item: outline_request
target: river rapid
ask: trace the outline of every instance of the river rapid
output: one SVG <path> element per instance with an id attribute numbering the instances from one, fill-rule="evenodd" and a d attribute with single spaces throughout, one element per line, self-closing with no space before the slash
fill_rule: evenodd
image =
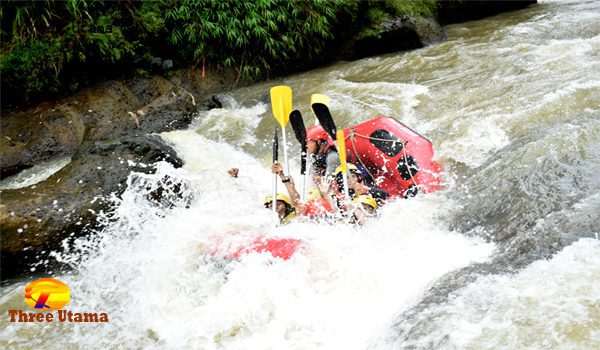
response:
<path id="1" fill-rule="evenodd" d="M 108 227 L 87 238 L 72 240 L 54 258 L 74 267 L 74 271 L 56 276 L 71 287 L 71 302 L 66 308 L 75 312 L 107 312 L 109 323 L 9 323 L 6 310 L 23 308 L 24 281 L 3 286 L 0 301 L 0 347 L 7 349 L 132 349 L 600 349 L 600 99 L 600 2 L 544 1 L 531 8 L 478 21 L 448 26 L 448 41 L 427 48 L 343 63 L 237 90 L 223 97 L 224 108 L 199 113 L 190 129 L 162 134 L 186 163 L 180 170 L 159 162 L 156 175 L 130 174 L 127 192 L 115 200 L 116 212 L 104 215 Z M 437 159 L 445 168 L 443 191 L 391 203 L 381 210 L 381 216 L 362 227 L 299 222 L 276 228 L 273 218 L 262 206 L 262 198 L 271 192 L 270 141 L 275 126 L 266 97 L 269 87 L 283 82 L 294 89 L 294 103 L 310 126 L 314 119 L 308 103 L 312 93 L 325 93 L 333 99 L 330 108 L 338 126 L 348 126 L 380 114 L 393 116 L 433 140 Z M 304 247 L 287 262 L 262 254 L 250 254 L 235 262 L 216 259 L 209 253 L 219 247 L 249 243 L 260 236 L 299 238 Z M 293 174 L 298 174 L 299 147 L 288 129 L 288 148 Z M 167 188 L 162 199 L 170 208 L 149 200 L 148 194 L 160 186 Z M 240 167 L 240 177 L 234 179 L 225 174 L 229 167 Z"/>

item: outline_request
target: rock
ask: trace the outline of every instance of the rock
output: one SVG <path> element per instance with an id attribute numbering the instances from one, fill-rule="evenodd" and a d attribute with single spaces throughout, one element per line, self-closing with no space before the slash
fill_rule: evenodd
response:
<path id="1" fill-rule="evenodd" d="M 172 69 L 174 65 L 173 66 L 173 61 L 169 59 L 170 60 L 164 60 L 162 63 L 162 67 L 164 70 L 168 70 Z"/>
<path id="2" fill-rule="evenodd" d="M 127 177 L 132 171 L 144 173 L 154 172 L 153 162 L 165 160 L 177 167 L 183 165 L 174 150 L 165 144 L 160 137 L 149 134 L 185 128 L 191 123 L 193 113 L 200 109 L 218 108 L 222 104 L 214 94 L 232 87 L 236 77 L 234 71 L 203 76 L 195 69 L 171 72 L 169 79 L 161 76 L 106 82 L 84 90 L 73 96 L 57 101 L 44 103 L 32 108 L 3 113 L 0 123 L 0 173 L 2 177 L 13 175 L 40 162 L 67 156 L 73 161 L 41 183 L 24 188 L 0 191 L 0 226 L 2 279 L 30 272 L 31 265 L 43 262 L 51 251 L 59 248 L 65 237 L 91 234 L 99 227 L 96 214 L 111 209 L 111 204 L 105 200 L 111 194 L 119 195 L 125 190 Z M 168 207 L 190 203 L 189 192 L 186 185 L 166 177 L 146 195 L 156 205 Z M 38 266 L 36 272 L 47 271 L 53 266 Z M 196 98 L 207 103 L 199 105 Z M 129 167 L 130 161 L 139 165 Z"/>
<path id="3" fill-rule="evenodd" d="M 214 95 L 210 97 L 210 99 L 205 100 L 202 104 L 202 109 L 207 110 L 218 108 L 223 108 L 223 105 L 218 96 Z"/>
<path id="4" fill-rule="evenodd" d="M 8 113 L 0 120 L 0 178 L 13 175 L 42 161 L 73 155 L 84 141 L 110 140 L 127 135 L 140 135 L 167 131 L 184 128 L 191 122 L 192 114 L 197 108 L 192 94 L 161 77 L 154 77 L 150 79 L 136 79 L 125 83 L 119 82 L 105 83 L 94 89 L 88 89 L 75 96 L 52 104 L 48 103 L 41 105 L 34 109 Z"/>
<path id="5" fill-rule="evenodd" d="M 159 186 L 151 190 L 146 197 L 149 201 L 157 206 L 170 209 L 178 205 L 189 207 L 193 198 L 190 194 L 190 187 L 188 183 L 181 182 L 167 175 L 165 175 L 159 182 Z"/>
<path id="6" fill-rule="evenodd" d="M 151 65 L 156 66 L 161 66 L 162 64 L 162 59 L 159 57 L 152 57 L 150 61 Z"/>
<path id="7" fill-rule="evenodd" d="M 81 149 L 80 153 L 80 157 L 85 157 L 85 155 L 96 155 L 112 157 L 117 154 L 125 153 L 130 153 L 136 156 L 136 162 L 150 164 L 159 161 L 166 161 L 172 164 L 177 168 L 183 166 L 183 161 L 177 156 L 175 151 L 170 146 L 166 145 L 159 136 L 155 135 L 145 135 L 147 136 L 127 137 L 114 141 L 106 142 L 96 142 Z"/>
<path id="8" fill-rule="evenodd" d="M 0 137 L 0 178 L 4 178 L 15 174 L 41 161 L 59 157 L 70 156 L 75 153 L 83 139 L 85 128 L 80 119 L 56 109 L 51 109 L 44 113 L 33 110 L 5 116 L 0 120 L 0 130 L 2 137 Z"/>
<path id="9" fill-rule="evenodd" d="M 46 259 L 49 252 L 60 248 L 63 240 L 70 236 L 80 236 L 99 228 L 99 224 L 96 220 L 96 213 L 112 209 L 106 199 L 111 194 L 120 195 L 126 188 L 126 179 L 131 171 L 146 173 L 152 173 L 156 170 L 151 163 L 164 160 L 179 168 L 183 163 L 172 148 L 164 143 L 158 136 L 151 136 L 128 137 L 108 142 L 94 142 L 84 145 L 73 157 L 72 162 L 43 182 L 26 188 L 1 191 L 2 201 L 0 208 L 0 228 L 2 244 L 0 250 L 3 278 L 9 278 L 29 271 L 33 263 Z M 174 192 L 170 189 L 161 189 L 157 191 L 156 203 L 162 203 L 166 193 Z M 37 271 L 50 269 L 54 266 L 40 266 Z M 129 166 L 130 162 L 149 165 Z"/>
<path id="10" fill-rule="evenodd" d="M 411 20 L 409 17 L 409 23 L 412 22 L 410 26 L 414 25 L 415 29 L 419 36 L 420 41 L 425 46 L 440 42 L 446 40 L 447 36 L 445 31 L 435 19 L 429 18 L 418 17 Z"/>
<path id="11" fill-rule="evenodd" d="M 382 18 L 381 22 L 377 23 L 370 28 L 358 34 L 358 36 L 351 40 L 342 51 L 342 58 L 349 59 L 354 59 L 393 52 L 420 48 L 430 44 L 444 40 L 446 36 L 445 32 L 441 26 L 432 18 L 428 18 L 405 16 L 396 16 L 398 17 Z"/>
<path id="12" fill-rule="evenodd" d="M 512 11 L 524 8 L 536 3 L 538 0 L 515 0 L 511 1 L 493 0 L 473 0 L 467 1 L 445 0 L 438 0 L 438 21 L 442 24 L 447 24 L 456 23 L 479 19 L 489 16 L 495 15 L 503 12 Z"/>
<path id="13" fill-rule="evenodd" d="M 126 135 L 140 135 L 144 133 L 157 133 L 185 127 L 191 122 L 191 114 L 195 111 L 194 100 L 193 96 L 186 90 L 178 87 L 169 81 L 161 77 L 154 77 L 150 79 L 138 79 L 123 83 L 113 82 L 103 89 L 97 90 L 89 90 L 83 93 L 79 97 L 85 107 L 76 109 L 72 112 L 82 117 L 89 131 L 86 136 L 86 140 L 104 140 Z M 88 109 L 93 109 L 94 113 L 87 113 Z"/>

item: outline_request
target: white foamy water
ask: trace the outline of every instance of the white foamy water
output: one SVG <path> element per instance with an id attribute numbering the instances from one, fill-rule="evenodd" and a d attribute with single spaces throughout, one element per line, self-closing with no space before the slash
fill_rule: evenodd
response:
<path id="1" fill-rule="evenodd" d="M 401 83 L 395 83 L 383 81 L 355 82 L 339 79 L 334 79 L 325 87 L 325 91 L 336 91 L 332 95 L 331 109 L 336 112 L 337 119 L 341 119 L 343 123 L 350 125 L 367 119 L 379 114 L 397 117 L 409 125 L 415 125 L 418 120 L 415 115 L 415 108 L 421 103 L 417 97 L 428 94 L 428 88 L 424 85 Z M 427 123 L 419 122 L 419 128 L 420 132 L 427 132 L 431 126 Z"/>
<path id="2" fill-rule="evenodd" d="M 415 303 L 430 283 L 447 272 L 474 262 L 486 260 L 494 246 L 449 231 L 435 218 L 452 205 L 441 195 L 424 196 L 415 200 L 395 202 L 383 209 L 381 218 L 360 229 L 349 225 L 335 225 L 297 222 L 283 227 L 274 227 L 271 215 L 262 206 L 262 197 L 269 193 L 270 176 L 266 168 L 252 157 L 228 145 L 205 139 L 192 130 L 165 134 L 186 162 L 184 169 L 175 169 L 165 164 L 160 165 L 156 175 L 131 175 L 129 187 L 117 212 L 119 221 L 103 231 L 103 241 L 90 258 L 80 266 L 77 275 L 60 277 L 72 287 L 71 310 L 102 310 L 109 313 L 111 321 L 108 325 L 85 325 L 94 331 L 82 333 L 80 326 L 65 326 L 56 334 L 57 327 L 51 325 L 37 326 L 36 332 L 41 333 L 40 344 L 50 348 L 69 346 L 100 348 L 115 347 L 231 349 L 330 349 L 335 348 L 362 349 L 382 333 L 397 314 Z M 221 246 L 247 244 L 259 236 L 296 238 L 303 241 L 303 248 L 288 261 L 273 258 L 266 254 L 250 254 L 239 261 L 215 264 L 210 252 L 217 243 Z M 185 183 L 194 199 L 189 208 L 178 207 L 168 212 L 153 205 L 144 198 L 148 187 L 166 175 Z M 4 324 L 0 344 L 15 347 L 32 343 L 28 332 L 21 324 Z M 3 296 L 3 306 L 19 301 L 22 285 Z M 226 176 L 227 167 L 240 166 L 240 178 L 234 179 Z M 88 243 L 81 239 L 77 245 L 84 248 Z"/>
<path id="3" fill-rule="evenodd" d="M 267 105 L 264 103 L 258 103 L 250 107 L 245 107 L 241 106 L 232 98 L 228 96 L 223 96 L 225 106 L 200 113 L 196 125 L 199 134 L 209 138 L 224 142 L 234 142 L 240 145 L 253 144 L 257 141 L 254 135 L 254 131 L 261 120 L 260 115 L 267 113 Z"/>
<path id="4" fill-rule="evenodd" d="M 448 178 L 470 177 L 480 181 L 474 188 L 489 194 L 489 198 L 462 197 L 466 203 L 454 203 L 449 199 L 460 187 L 387 205 L 378 219 L 359 229 L 348 226 L 298 222 L 279 228 L 262 206 L 263 195 L 270 194 L 271 175 L 265 162 L 271 147 L 261 141 L 271 138 L 275 124 L 262 97 L 275 82 L 271 81 L 234 91 L 223 108 L 201 113 L 192 130 L 163 134 L 187 163 L 179 170 L 160 162 L 156 175 L 132 174 L 115 216 L 117 220 L 92 239 L 79 239 L 71 251 L 89 253 L 84 263 L 78 263 L 77 254 L 66 254 L 63 259 L 74 261 L 75 273 L 58 277 L 72 286 L 71 310 L 109 312 L 111 323 L 102 325 L 10 324 L 0 317 L 0 348 L 280 349 L 355 349 L 374 348 L 463 349 L 599 349 L 599 245 L 595 239 L 583 239 L 546 259 L 513 274 L 481 276 L 461 289 L 451 291 L 447 302 L 425 304 L 422 300 L 443 299 L 448 285 L 440 279 L 445 273 L 489 259 L 496 247 L 448 229 L 447 212 L 465 206 L 482 225 L 506 219 L 531 225 L 516 226 L 516 247 L 532 254 L 531 244 L 553 243 L 534 236 L 552 225 L 560 244 L 600 234 L 593 224 L 598 216 L 596 122 L 599 109 L 599 3 L 554 1 L 520 12 L 448 27 L 449 41 L 418 50 L 344 63 L 285 78 L 294 91 L 294 106 L 301 110 L 306 121 L 314 120 L 308 104 L 312 93 L 326 93 L 332 97 L 331 111 L 342 128 L 384 112 L 401 120 L 433 140 L 439 160 L 454 171 Z M 289 262 L 254 253 L 234 262 L 223 262 L 210 255 L 215 247 L 240 247 L 259 237 L 288 237 L 303 240 L 303 247 Z M 154 188 L 180 182 L 184 198 L 192 198 L 190 203 L 168 196 L 178 204 L 170 210 L 154 205 L 146 195 Z M 22 282 L 2 288 L 0 312 L 23 307 Z M 414 321 L 402 313 L 417 304 L 422 307 L 412 316 L 420 324 L 402 338 L 394 327 Z M 499 177 L 520 184 L 521 191 L 491 192 Z M 290 157 L 297 166 L 297 146 L 290 131 Z M 225 174 L 229 167 L 240 167 L 240 177 L 234 180 Z M 436 281 L 441 290 L 428 290 Z M 504 232 L 489 232 L 492 237 Z"/>
<path id="5" fill-rule="evenodd" d="M 595 282 L 600 281 L 600 241 L 595 239 L 581 239 L 549 260 L 537 261 L 519 273 L 512 275 L 495 275 L 482 277 L 468 286 L 453 293 L 446 304 L 431 307 L 420 316 L 424 318 L 434 315 L 429 322 L 432 332 L 418 341 L 401 344 L 422 349 L 436 343 L 436 349 L 520 349 L 528 350 L 547 349 L 600 349 L 600 289 Z M 400 345 L 391 343 L 380 348 L 395 348 Z"/>
<path id="6" fill-rule="evenodd" d="M 66 157 L 43 162 L 41 162 L 28 169 L 22 171 L 16 175 L 6 178 L 0 181 L 0 190 L 7 189 L 16 189 L 30 186 L 43 181 L 47 179 L 70 163 L 71 159 L 70 157 Z"/>

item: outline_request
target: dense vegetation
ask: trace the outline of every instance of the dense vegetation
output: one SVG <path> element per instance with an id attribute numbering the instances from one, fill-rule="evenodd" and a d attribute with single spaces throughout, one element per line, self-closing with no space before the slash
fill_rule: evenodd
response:
<path id="1" fill-rule="evenodd" d="M 19 104 L 47 97 L 70 93 L 89 83 L 123 74 L 150 70 L 156 67 L 157 57 L 171 59 L 178 66 L 196 65 L 201 68 L 234 68 L 240 79 L 258 79 L 273 74 L 280 74 L 307 65 L 324 61 L 329 52 L 328 45 L 335 45 L 338 38 L 355 33 L 390 14 L 433 15 L 436 5 L 435 0 L 397 0 L 375 1 L 339 0 L 308 0 L 304 1 L 272 0 L 243 1 L 235 0 L 177 0 L 127 1 L 77 0 L 6 1 L 0 10 L 1 30 L 0 68 L 2 76 L 2 105 Z"/>

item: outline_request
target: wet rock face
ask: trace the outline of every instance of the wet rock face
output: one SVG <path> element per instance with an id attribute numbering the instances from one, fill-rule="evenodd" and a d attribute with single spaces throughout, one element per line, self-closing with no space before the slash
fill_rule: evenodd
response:
<path id="1" fill-rule="evenodd" d="M 378 25 L 377 33 L 357 41 L 356 46 L 356 57 L 362 57 L 412 49 L 420 48 L 432 43 L 445 39 L 446 35 L 440 25 L 432 19 L 417 18 L 406 16 L 402 16 L 385 20 Z"/>
<path id="2" fill-rule="evenodd" d="M 384 19 L 373 28 L 368 35 L 363 35 L 351 41 L 343 51 L 344 58 L 349 59 L 356 59 L 376 55 L 419 48 L 446 39 L 446 34 L 442 27 L 432 18 L 425 18 L 406 16 L 399 16 Z"/>
<path id="3" fill-rule="evenodd" d="M 514 0 L 510 1 L 484 0 L 471 0 L 467 1 L 445 0 L 438 0 L 438 19 L 441 24 L 450 24 L 479 19 L 504 12 L 521 9 L 533 4 L 537 3 L 537 0 Z"/>
<path id="4" fill-rule="evenodd" d="M 481 0 L 459 1 L 453 0 L 438 0 L 436 18 L 425 18 L 405 15 L 385 18 L 381 18 L 380 22 L 373 25 L 369 28 L 365 28 L 356 36 L 347 40 L 341 47 L 340 53 L 336 55 L 338 59 L 352 60 L 377 55 L 420 48 L 446 39 L 446 33 L 442 26 L 448 24 L 469 21 L 495 15 L 504 12 L 521 9 L 538 2 L 534 0 L 495 1 Z"/>
<path id="5" fill-rule="evenodd" d="M 56 157 L 69 156 L 75 153 L 83 138 L 83 129 L 80 120 L 71 118 L 57 110 L 50 110 L 46 113 L 38 113 L 34 110 L 30 113 L 20 113 L 7 117 L 3 117 L 0 122 L 0 128 L 2 135 L 0 139 L 0 179 L 16 174 L 23 170 L 31 167 L 38 162 Z"/>
<path id="6" fill-rule="evenodd" d="M 44 261 L 52 250 L 60 249 L 63 240 L 68 237 L 94 233 L 99 227 L 96 213 L 112 209 L 107 199 L 113 195 L 119 196 L 125 189 L 127 177 L 131 172 L 154 173 L 157 161 L 166 161 L 179 168 L 183 163 L 174 150 L 158 136 L 150 134 L 186 128 L 197 110 L 218 107 L 220 102 L 211 94 L 225 89 L 223 82 L 200 78 L 196 73 L 186 71 L 173 74 L 170 80 L 156 76 L 149 79 L 137 79 L 121 82 L 107 82 L 57 102 L 41 104 L 34 108 L 10 112 L 2 116 L 0 132 L 0 173 L 3 178 L 13 175 L 38 163 L 68 156 L 73 160 L 59 171 L 40 183 L 25 188 L 0 190 L 0 225 L 2 280 L 31 272 L 34 265 Z M 166 179 L 164 183 L 172 187 L 154 189 L 150 199 L 158 205 L 170 207 L 180 194 L 177 189 L 184 189 L 185 184 L 173 184 L 173 180 Z M 39 265 L 34 272 L 45 272 L 57 266 Z"/>
<path id="7" fill-rule="evenodd" d="M 3 116 L 0 122 L 0 178 L 6 178 L 32 166 L 38 162 L 66 156 L 74 156 L 83 142 L 102 140 L 107 140 L 126 135 L 140 135 L 184 128 L 191 122 L 191 115 L 196 110 L 195 99 L 191 93 L 160 77 L 128 82 L 107 82 L 95 88 L 83 91 L 77 95 L 55 103 L 45 103 L 36 108 L 9 113 Z"/>
<path id="8" fill-rule="evenodd" d="M 96 213 L 110 210 L 110 203 L 106 200 L 109 194 L 119 195 L 126 189 L 125 182 L 130 172 L 153 173 L 156 169 L 151 165 L 158 161 L 166 161 L 179 168 L 183 163 L 177 156 L 172 148 L 164 143 L 158 136 L 139 136 L 104 142 L 97 142 L 86 145 L 73 156 L 72 162 L 43 182 L 26 188 L 2 191 L 2 204 L 0 208 L 0 230 L 2 234 L 2 249 L 1 253 L 3 278 L 8 278 L 31 269 L 31 264 L 45 259 L 49 252 L 60 248 L 61 243 L 64 238 L 91 232 L 99 226 L 96 220 Z"/>

